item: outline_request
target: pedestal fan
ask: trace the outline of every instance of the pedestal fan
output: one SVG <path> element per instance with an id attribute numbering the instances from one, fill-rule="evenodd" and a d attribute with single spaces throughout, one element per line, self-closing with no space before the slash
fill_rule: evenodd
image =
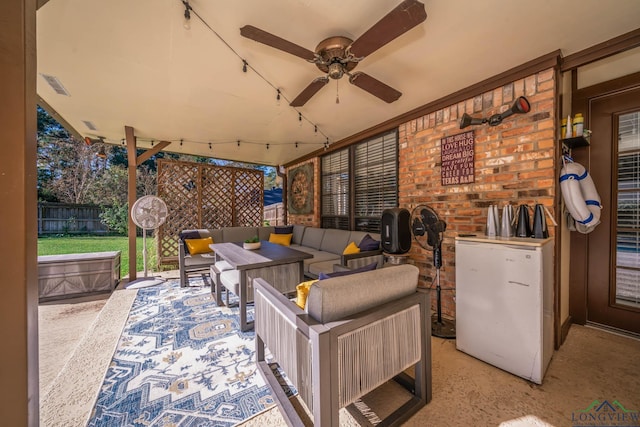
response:
<path id="1" fill-rule="evenodd" d="M 168 209 L 164 201 L 157 196 L 147 195 L 138 199 L 133 205 L 131 211 L 131 216 L 134 223 L 143 229 L 143 253 L 144 277 L 128 283 L 124 288 L 138 288 L 156 285 L 165 281 L 161 278 L 147 277 L 147 253 L 146 238 L 147 230 L 151 230 L 156 229 L 166 221 Z"/>
<path id="2" fill-rule="evenodd" d="M 442 265 L 442 259 L 441 246 L 443 239 L 443 234 L 446 229 L 446 223 L 440 219 L 435 211 L 430 207 L 426 205 L 419 205 L 414 208 L 411 217 L 411 230 L 417 243 L 425 249 L 433 251 L 433 264 L 436 269 L 436 276 L 437 312 L 432 318 L 432 335 L 442 338 L 455 338 L 455 323 L 449 320 L 442 318 L 441 297 L 441 291 L 451 289 L 442 289 L 440 285 L 440 269 Z"/>

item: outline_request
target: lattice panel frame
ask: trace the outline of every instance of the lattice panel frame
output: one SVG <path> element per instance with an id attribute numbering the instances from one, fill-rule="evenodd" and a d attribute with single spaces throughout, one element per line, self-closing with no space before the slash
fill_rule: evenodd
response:
<path id="1" fill-rule="evenodd" d="M 157 163 L 158 196 L 164 200 L 168 209 L 167 221 L 158 229 L 158 264 L 176 264 L 178 255 L 178 233 L 185 229 L 210 228 L 218 228 L 230 226 L 261 226 L 263 220 L 264 172 L 257 170 L 213 165 L 189 162 L 159 159 Z"/>

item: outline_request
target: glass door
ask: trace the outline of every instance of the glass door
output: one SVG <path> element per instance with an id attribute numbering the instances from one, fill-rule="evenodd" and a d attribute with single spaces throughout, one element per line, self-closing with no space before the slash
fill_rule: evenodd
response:
<path id="1" fill-rule="evenodd" d="M 617 115 L 617 214 L 615 233 L 615 245 L 616 257 L 614 289 L 615 304 L 624 305 L 640 309 L 640 111 Z"/>
<path id="2" fill-rule="evenodd" d="M 601 222 L 592 232 L 586 235 L 587 258 L 586 275 L 587 288 L 586 303 L 586 322 L 640 335 L 640 120 L 640 87 L 590 100 L 590 129 L 593 133 L 591 138 L 589 170 L 602 201 Z"/>

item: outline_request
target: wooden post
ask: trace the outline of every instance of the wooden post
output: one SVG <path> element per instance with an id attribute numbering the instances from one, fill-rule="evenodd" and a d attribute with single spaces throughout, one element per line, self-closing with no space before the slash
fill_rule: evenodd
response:
<path id="1" fill-rule="evenodd" d="M 171 143 L 168 141 L 162 141 L 154 147 L 137 156 L 136 139 L 133 128 L 129 126 L 125 126 L 125 133 L 127 150 L 128 170 L 128 221 L 129 255 L 129 281 L 137 280 L 136 264 L 137 253 L 136 250 L 136 226 L 132 219 L 131 210 L 136 200 L 137 194 L 137 167 Z"/>
<path id="2" fill-rule="evenodd" d="M 137 165 L 136 142 L 133 128 L 129 126 L 125 126 L 125 133 L 127 148 L 128 170 L 128 221 L 129 255 L 129 281 L 136 280 L 137 276 L 136 267 L 136 259 L 137 255 L 136 248 L 136 227 L 132 219 L 131 212 L 132 207 L 136 200 L 136 177 Z"/>
<path id="3" fill-rule="evenodd" d="M 4 426 L 39 426 L 38 313 L 37 226 L 37 201 L 36 138 L 37 128 L 36 105 L 36 0 L 3 0 L 0 4 L 0 15 L 2 19 L 2 30 L 0 36 L 2 63 L 0 67 L 0 91 L 4 97 L 0 109 L 0 126 L 2 130 L 0 164 L 0 220 L 3 243 L 0 247 L 0 270 L 3 276 L 2 297 L 0 301 L 0 342 L 5 343 L 5 351 L 0 352 L 0 374 L 3 392 L 0 401 L 0 417 Z"/>

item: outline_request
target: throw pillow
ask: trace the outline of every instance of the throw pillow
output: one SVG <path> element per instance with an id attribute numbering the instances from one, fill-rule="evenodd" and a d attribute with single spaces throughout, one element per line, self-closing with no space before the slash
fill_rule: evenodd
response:
<path id="1" fill-rule="evenodd" d="M 285 246 L 290 246 L 291 240 L 292 238 L 292 234 L 280 234 L 270 233 L 269 242 L 279 244 Z"/>
<path id="2" fill-rule="evenodd" d="M 274 228 L 275 234 L 292 234 L 293 232 L 293 225 L 289 225 L 287 226 L 275 226 Z"/>
<path id="3" fill-rule="evenodd" d="M 297 294 L 296 303 L 301 309 L 305 309 L 306 301 L 309 293 L 310 287 L 318 280 L 314 279 L 308 281 L 302 282 L 296 286 L 296 290 Z"/>
<path id="4" fill-rule="evenodd" d="M 188 250 L 191 255 L 207 253 L 213 252 L 208 245 L 213 244 L 213 238 L 209 237 L 201 239 L 185 239 L 185 243 Z"/>
<path id="5" fill-rule="evenodd" d="M 352 242 L 344 249 L 343 254 L 344 255 L 355 254 L 360 252 L 360 248 L 354 243 L 356 242 Z"/>
<path id="6" fill-rule="evenodd" d="M 380 246 L 380 242 L 374 239 L 368 234 L 366 234 L 362 239 L 359 245 L 358 245 L 361 251 L 367 251 L 378 250 Z"/>
<path id="7" fill-rule="evenodd" d="M 368 265 L 354 269 L 350 270 L 334 272 L 326 274 L 321 272 L 319 275 L 318 280 L 324 280 L 335 277 L 346 276 L 357 273 L 375 270 L 377 267 L 377 261 Z"/>
<path id="8" fill-rule="evenodd" d="M 199 232 L 196 230 L 189 230 L 191 231 L 186 231 L 180 232 L 179 237 L 179 238 L 184 245 L 186 239 L 198 239 L 201 237 Z M 190 253 L 185 243 L 185 250 L 188 255 Z"/>

